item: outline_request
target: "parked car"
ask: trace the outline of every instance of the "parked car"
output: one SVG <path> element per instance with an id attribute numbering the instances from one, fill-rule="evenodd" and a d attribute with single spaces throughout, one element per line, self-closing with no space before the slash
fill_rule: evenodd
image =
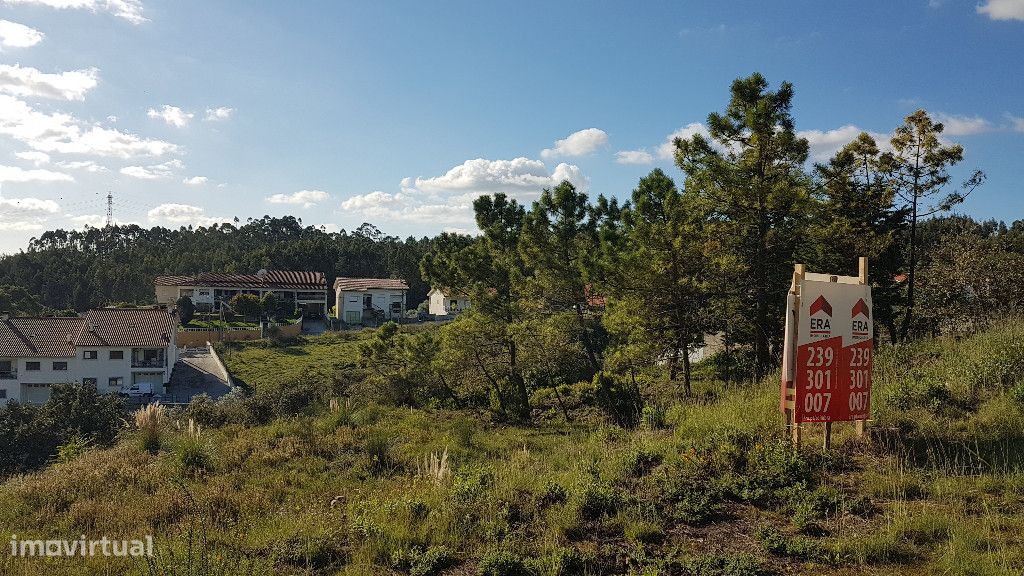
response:
<path id="1" fill-rule="evenodd" d="M 130 397 L 143 397 L 152 396 L 154 393 L 153 384 L 149 382 L 142 382 L 123 386 L 119 389 L 119 395 Z"/>

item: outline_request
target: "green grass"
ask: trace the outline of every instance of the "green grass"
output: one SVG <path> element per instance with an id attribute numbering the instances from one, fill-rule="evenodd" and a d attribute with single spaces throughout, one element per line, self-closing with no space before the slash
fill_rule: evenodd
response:
<path id="1" fill-rule="evenodd" d="M 255 389 L 274 388 L 301 378 L 307 378 L 331 381 L 338 372 L 354 365 L 358 356 L 358 341 L 362 333 L 351 334 L 334 332 L 315 336 L 302 337 L 298 342 L 269 348 L 264 341 L 226 343 L 221 357 L 233 376 Z"/>
<path id="2" fill-rule="evenodd" d="M 584 402 L 586 385 L 566 386 L 565 399 L 574 415 L 567 424 L 553 398 L 536 395 L 541 416 L 530 426 L 501 425 L 482 412 L 409 409 L 359 403 L 339 405 L 338 412 L 278 419 L 264 426 L 203 428 L 200 444 L 188 438 L 187 425 L 165 427 L 159 451 L 151 455 L 129 434 L 111 450 L 84 449 L 37 473 L 11 478 L 0 485 L 0 529 L 21 537 L 154 536 L 161 555 L 154 570 L 131 561 L 99 558 L 54 562 L 0 556 L 0 573 L 49 574 L 134 573 L 221 574 L 682 574 L 749 575 L 795 573 L 834 574 L 1019 574 L 1024 564 L 1024 476 L 1010 446 L 1022 429 L 1021 405 L 1009 393 L 1020 383 L 1016 339 L 1024 334 L 1020 324 L 1009 323 L 960 342 L 935 341 L 882 350 L 878 356 L 872 435 L 858 440 L 849 426 L 837 425 L 834 452 L 822 454 L 818 426 L 808 427 L 802 452 L 789 450 L 781 431 L 776 377 L 754 387 L 700 382 L 698 401 L 658 395 L 665 414 L 653 414 L 635 431 L 613 426 Z M 359 334 L 313 336 L 286 347 L 247 342 L 227 346 L 223 355 L 233 373 L 257 389 L 335 376 L 355 360 Z M 447 449 L 452 474 L 435 476 L 420 472 L 424 457 Z M 905 382 L 941 382 L 909 388 Z"/>

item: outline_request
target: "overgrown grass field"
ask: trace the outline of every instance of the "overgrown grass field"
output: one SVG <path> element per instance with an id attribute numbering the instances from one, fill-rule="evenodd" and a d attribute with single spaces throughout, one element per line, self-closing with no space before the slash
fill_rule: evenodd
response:
<path id="1" fill-rule="evenodd" d="M 1024 412 L 1024 323 L 1009 322 L 963 341 L 935 340 L 882 350 L 877 354 L 872 421 L 867 437 L 857 438 L 849 426 L 837 425 L 833 451 L 822 453 L 818 428 L 808 426 L 801 451 L 792 450 L 781 431 L 776 378 L 755 386 L 700 382 L 694 399 L 670 392 L 649 393 L 640 426 L 632 431 L 613 425 L 592 408 L 594 389 L 588 382 L 559 388 L 572 420 L 567 423 L 549 391 L 534 394 L 534 424 L 513 425 L 496 421 L 489 412 L 398 408 L 338 400 L 302 415 L 276 418 L 258 426 L 234 423 L 190 429 L 187 417 L 204 420 L 202 412 L 170 413 L 128 425 L 114 448 L 79 450 L 40 472 L 9 478 L 0 486 L 0 527 L 20 538 L 137 538 L 152 533 L 159 553 L 151 560 L 99 558 L 49 559 L 0 557 L 3 574 L 503 574 L 763 575 L 786 574 L 1020 574 L 1024 566 L 1024 475 L 1020 470 Z M 337 377 L 351 364 L 360 335 L 327 335 L 280 347 L 249 343 L 229 347 L 224 355 L 232 371 L 255 390 Z"/>

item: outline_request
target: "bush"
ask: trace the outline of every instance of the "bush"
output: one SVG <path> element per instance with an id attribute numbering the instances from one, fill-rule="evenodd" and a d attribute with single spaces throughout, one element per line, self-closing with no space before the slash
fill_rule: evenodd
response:
<path id="1" fill-rule="evenodd" d="M 478 576 L 525 576 L 531 574 L 522 558 L 514 553 L 504 550 L 487 552 L 481 559 L 478 569 Z"/>
<path id="2" fill-rule="evenodd" d="M 392 556 L 391 562 L 393 567 L 399 570 L 407 572 L 412 576 L 433 576 L 458 563 L 447 547 L 443 546 L 431 546 L 425 549 L 418 546 L 413 546 L 408 549 L 396 551 Z"/>
<path id="3" fill-rule="evenodd" d="M 578 504 L 581 517 L 586 520 L 596 520 L 606 515 L 613 515 L 619 507 L 619 499 L 613 487 L 605 483 L 597 481 L 589 481 L 581 488 L 578 494 Z"/>
<path id="4" fill-rule="evenodd" d="M 69 439 L 57 449 L 57 461 L 63 463 L 69 462 L 76 458 L 88 449 L 91 444 L 90 440 L 80 435 L 76 434 Z"/>
<path id="5" fill-rule="evenodd" d="M 605 372 L 600 372 L 593 377 L 596 400 L 599 406 L 616 424 L 628 428 L 636 427 L 643 411 L 643 402 L 637 387 L 623 378 L 614 376 Z"/>
<path id="6" fill-rule="evenodd" d="M 664 529 L 658 524 L 646 521 L 640 521 L 627 525 L 624 534 L 628 541 L 636 543 L 649 544 L 660 544 L 664 539 Z"/>
<path id="7" fill-rule="evenodd" d="M 673 521 L 694 525 L 699 525 L 705 523 L 720 513 L 723 496 L 723 491 L 714 481 L 708 470 L 703 470 L 696 465 L 686 463 L 665 469 L 657 477 L 657 503 L 664 517 Z"/>
<path id="8" fill-rule="evenodd" d="M 213 467 L 213 459 L 209 448 L 202 437 L 201 428 L 193 420 L 189 420 L 188 427 L 185 431 L 185 435 L 178 447 L 177 456 L 180 469 L 186 475 L 195 475 L 211 471 Z"/>
<path id="9" fill-rule="evenodd" d="M 184 412 L 184 417 L 193 420 L 199 425 L 209 427 L 217 427 L 223 425 L 226 419 L 225 415 L 216 402 L 207 393 L 202 393 L 192 397 Z"/>
<path id="10" fill-rule="evenodd" d="M 363 443 L 363 449 L 364 453 L 369 460 L 371 471 L 375 474 L 384 474 L 392 471 L 397 465 L 392 458 L 391 453 L 392 439 L 382 432 L 374 431 L 367 435 Z"/>

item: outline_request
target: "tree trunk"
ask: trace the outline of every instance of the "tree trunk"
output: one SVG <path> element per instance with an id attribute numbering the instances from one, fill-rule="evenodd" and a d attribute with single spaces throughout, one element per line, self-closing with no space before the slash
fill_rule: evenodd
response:
<path id="1" fill-rule="evenodd" d="M 692 396 L 691 377 L 692 368 L 689 356 L 689 344 L 684 347 L 682 358 L 683 358 L 684 386 L 685 393 L 687 397 Z"/>
<path id="2" fill-rule="evenodd" d="M 917 260 L 917 237 L 916 232 L 918 216 L 918 197 L 916 193 L 916 178 L 915 180 L 915 194 L 912 204 L 910 254 L 906 308 L 905 314 L 900 331 L 900 339 L 905 342 L 908 338 L 911 324 L 914 304 L 915 277 Z"/>

